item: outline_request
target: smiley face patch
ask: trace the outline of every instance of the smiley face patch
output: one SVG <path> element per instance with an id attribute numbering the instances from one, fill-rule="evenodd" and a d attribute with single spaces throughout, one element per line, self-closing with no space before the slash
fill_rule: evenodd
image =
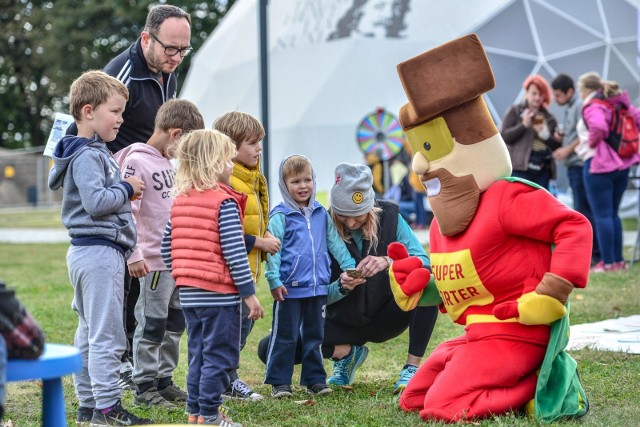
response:
<path id="1" fill-rule="evenodd" d="M 354 192 L 352 196 L 353 203 L 360 204 L 363 202 L 364 197 L 362 193 L 360 192 Z"/>

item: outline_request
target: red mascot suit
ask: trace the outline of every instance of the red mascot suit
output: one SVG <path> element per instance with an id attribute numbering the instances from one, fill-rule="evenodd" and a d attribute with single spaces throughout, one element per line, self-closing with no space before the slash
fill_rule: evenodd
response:
<path id="1" fill-rule="evenodd" d="M 568 340 L 568 298 L 574 287 L 584 288 L 587 284 L 591 252 L 591 227 L 585 217 L 562 204 L 547 191 L 529 182 L 510 177 L 511 165 L 507 149 L 481 96 L 495 86 L 493 74 L 482 45 L 476 35 L 468 35 L 433 49 L 398 65 L 398 71 L 409 102 L 400 110 L 400 121 L 414 153 L 412 168 L 424 184 L 435 217 L 430 229 L 431 274 L 416 260 L 407 256 L 405 248 L 396 242 L 389 246 L 389 254 L 394 260 L 390 273 L 394 295 L 399 307 L 409 310 L 417 305 L 437 304 L 456 323 L 466 327 L 463 335 L 440 344 L 419 369 L 401 396 L 400 407 L 407 411 L 418 411 L 423 419 L 451 422 L 479 419 L 524 409 L 541 421 L 549 422 L 562 417 L 584 415 L 588 405 L 576 372 L 576 362 L 563 351 Z"/>

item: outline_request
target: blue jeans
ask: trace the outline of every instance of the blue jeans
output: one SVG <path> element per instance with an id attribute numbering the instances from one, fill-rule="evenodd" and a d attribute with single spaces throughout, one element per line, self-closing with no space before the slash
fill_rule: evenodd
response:
<path id="1" fill-rule="evenodd" d="M 573 209 L 584 215 L 589 221 L 592 227 L 593 233 L 593 240 L 592 259 L 600 259 L 600 253 L 596 236 L 594 218 L 589 203 L 585 186 L 583 173 L 584 167 L 582 166 L 572 166 L 567 169 L 568 180 L 572 191 L 573 201 Z"/>
<path id="2" fill-rule="evenodd" d="M 606 264 L 623 261 L 623 239 L 622 224 L 618 212 L 622 197 L 628 183 L 629 169 L 599 174 L 593 174 L 589 172 L 591 158 L 585 162 L 583 173 L 587 197 L 593 213 L 597 239 L 602 261 Z"/>

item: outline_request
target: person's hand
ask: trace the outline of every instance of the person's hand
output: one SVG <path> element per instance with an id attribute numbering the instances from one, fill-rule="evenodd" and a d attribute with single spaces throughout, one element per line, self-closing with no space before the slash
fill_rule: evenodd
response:
<path id="1" fill-rule="evenodd" d="M 129 273 L 131 277 L 138 278 L 145 277 L 150 271 L 149 267 L 146 264 L 144 260 L 142 260 L 129 264 L 128 267 Z"/>
<path id="2" fill-rule="evenodd" d="M 398 242 L 393 242 L 388 247 L 387 251 L 393 262 L 389 270 L 390 285 L 395 301 L 400 308 L 405 311 L 409 311 L 416 307 L 430 279 L 431 275 L 430 271 L 422 266 L 422 260 L 416 256 L 410 257 L 405 246 Z"/>
<path id="3" fill-rule="evenodd" d="M 363 277 L 371 277 L 379 272 L 384 270 L 390 266 L 390 261 L 386 257 L 382 256 L 375 256 L 369 255 L 362 260 L 361 260 L 357 267 L 357 269 L 361 271 Z"/>
<path id="4" fill-rule="evenodd" d="M 534 114 L 533 110 L 529 108 L 525 108 L 521 114 L 520 116 L 522 120 L 523 125 L 528 128 L 532 127 L 532 122 Z"/>
<path id="5" fill-rule="evenodd" d="M 272 290 L 271 291 L 272 296 L 275 301 L 280 301 L 280 302 L 284 301 L 286 295 L 288 295 L 288 292 L 285 286 L 281 286 Z"/>
<path id="6" fill-rule="evenodd" d="M 264 311 L 259 301 L 255 295 L 250 295 L 250 296 L 242 298 L 249 309 L 248 319 L 253 320 L 257 320 L 264 317 Z"/>
<path id="7" fill-rule="evenodd" d="M 494 316 L 502 321 L 511 318 L 516 318 L 519 323 L 527 325 L 538 325 L 549 324 L 563 317 L 566 313 L 566 308 L 561 302 L 554 298 L 549 296 L 540 294 L 535 291 L 524 294 L 515 301 L 511 301 L 499 304 L 494 307 L 493 312 Z"/>
<path id="8" fill-rule="evenodd" d="M 256 241 L 255 246 L 259 249 L 272 255 L 276 254 L 280 250 L 281 242 L 276 238 L 272 236 L 267 237 L 265 233 L 265 237 L 256 237 Z"/>
<path id="9" fill-rule="evenodd" d="M 351 291 L 358 286 L 366 282 L 366 280 L 363 275 L 359 278 L 350 277 L 347 272 L 342 272 L 340 276 L 340 281 L 342 285 L 342 288 L 350 292 Z"/>
<path id="10" fill-rule="evenodd" d="M 130 200 L 135 200 L 141 197 L 143 192 L 144 192 L 145 186 L 144 182 L 139 178 L 136 176 L 130 176 L 126 178 L 125 177 L 124 181 L 129 183 L 133 188 L 133 195 Z"/>
<path id="11" fill-rule="evenodd" d="M 570 146 L 564 146 L 557 149 L 552 152 L 552 157 L 556 160 L 560 161 L 564 160 L 573 152 L 573 148 Z"/>

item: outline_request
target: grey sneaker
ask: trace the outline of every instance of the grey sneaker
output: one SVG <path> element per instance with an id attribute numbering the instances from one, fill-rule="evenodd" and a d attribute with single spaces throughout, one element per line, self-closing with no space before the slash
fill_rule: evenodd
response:
<path id="1" fill-rule="evenodd" d="M 234 423 L 232 419 L 221 413 L 216 416 L 203 416 L 201 415 L 198 417 L 197 424 L 210 425 L 214 425 L 226 427 L 242 427 L 242 424 Z"/>
<path id="2" fill-rule="evenodd" d="M 152 420 L 137 417 L 130 413 L 122 407 L 121 403 L 119 400 L 112 408 L 110 412 L 106 414 L 102 414 L 99 410 L 95 409 L 90 423 L 90 427 L 98 427 L 106 425 L 124 426 L 143 425 L 148 425 L 152 423 Z"/>
<path id="3" fill-rule="evenodd" d="M 94 408 L 84 407 L 80 406 L 77 411 L 76 424 L 77 427 L 88 427 L 93 415 Z"/>
<path id="4" fill-rule="evenodd" d="M 273 385 L 272 388 L 271 397 L 274 398 L 278 398 L 293 397 L 293 394 L 290 385 L 284 384 L 286 385 Z"/>
<path id="5" fill-rule="evenodd" d="M 171 409 L 176 409 L 179 407 L 174 404 L 163 397 L 158 391 L 156 387 L 151 387 L 144 392 L 140 394 L 135 393 L 134 401 L 137 406 L 160 407 Z"/>
<path id="6" fill-rule="evenodd" d="M 159 389 L 158 392 L 163 398 L 170 402 L 179 402 L 183 403 L 186 402 L 188 395 L 185 391 L 179 388 L 179 387 L 172 383 L 172 384 L 162 389 Z"/>
<path id="7" fill-rule="evenodd" d="M 121 364 L 120 374 L 119 378 L 118 385 L 122 390 L 135 390 L 135 384 L 132 379 L 132 375 L 133 367 L 131 363 L 128 361 Z"/>
<path id="8" fill-rule="evenodd" d="M 260 400 L 264 398 L 264 396 L 260 394 L 253 391 L 250 386 L 245 383 L 240 379 L 236 379 L 222 395 L 223 399 L 236 399 L 250 401 L 256 401 Z"/>
<path id="9" fill-rule="evenodd" d="M 325 383 L 317 383 L 319 384 L 314 384 L 307 387 L 307 392 L 314 395 L 322 395 L 331 393 L 334 391 Z"/>
<path id="10" fill-rule="evenodd" d="M 368 346 L 362 346 L 352 345 L 351 352 L 344 358 L 340 360 L 334 361 L 333 374 L 328 380 L 328 383 L 333 385 L 344 386 L 350 385 L 353 383 L 356 369 L 362 365 L 366 359 L 368 354 Z"/>

